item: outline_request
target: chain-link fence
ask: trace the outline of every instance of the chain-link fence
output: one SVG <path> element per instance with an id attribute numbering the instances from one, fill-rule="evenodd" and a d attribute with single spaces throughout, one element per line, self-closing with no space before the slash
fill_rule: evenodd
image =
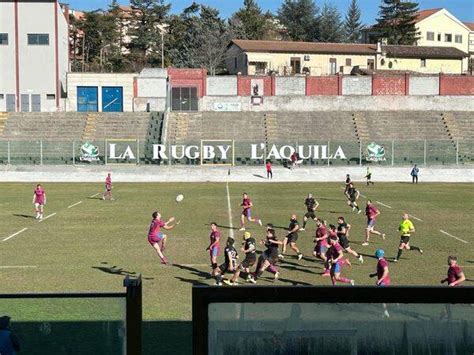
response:
<path id="1" fill-rule="evenodd" d="M 48 164 L 65 165 L 153 164 L 160 165 L 228 165 L 232 166 L 261 165 L 270 160 L 275 165 L 289 166 L 294 161 L 301 165 L 310 166 L 382 165 L 393 166 L 416 164 L 425 165 L 464 165 L 473 163 L 474 140 L 387 140 L 367 143 L 339 140 L 256 142 L 225 140 L 207 140 L 160 144 L 148 140 L 132 139 L 112 139 L 108 140 L 76 141 L 40 140 L 0 140 L 0 164 L 23 165 L 44 165 Z"/>

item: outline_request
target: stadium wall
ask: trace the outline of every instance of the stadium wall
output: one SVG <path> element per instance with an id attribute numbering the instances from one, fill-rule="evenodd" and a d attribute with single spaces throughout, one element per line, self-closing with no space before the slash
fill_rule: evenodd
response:
<path id="1" fill-rule="evenodd" d="M 234 111 L 243 111 L 270 112 L 274 111 L 285 112 L 326 111 L 332 111 L 336 110 L 343 111 L 398 111 L 402 108 L 406 111 L 455 111 L 474 112 L 474 98 L 463 96 L 406 96 L 394 95 L 389 98 L 386 96 L 275 96 L 265 97 L 263 101 L 260 105 L 253 105 L 250 97 L 240 96 L 231 97 L 211 96 L 206 96 L 200 99 L 200 105 L 201 111 L 219 111 L 218 107 L 230 107 L 239 108 Z"/>
<path id="2" fill-rule="evenodd" d="M 342 78 L 342 95 L 372 95 L 372 77 L 368 76 L 349 76 Z"/>
<path id="3" fill-rule="evenodd" d="M 410 95 L 416 96 L 423 95 L 430 95 L 435 96 L 439 95 L 439 90 L 440 84 L 439 77 L 434 76 L 432 77 L 410 77 L 409 86 L 409 91 Z"/>

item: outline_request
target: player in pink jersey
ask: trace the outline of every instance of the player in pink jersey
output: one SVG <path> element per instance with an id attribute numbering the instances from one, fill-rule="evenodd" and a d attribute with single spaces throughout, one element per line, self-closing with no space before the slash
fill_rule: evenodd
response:
<path id="1" fill-rule="evenodd" d="M 262 225 L 262 221 L 261 220 L 256 218 L 252 218 L 251 213 L 251 209 L 253 206 L 252 200 L 248 197 L 247 193 L 243 193 L 243 199 L 241 205 L 243 209 L 241 216 L 241 226 L 240 231 L 245 231 L 245 219 L 246 219 L 250 222 L 254 222 L 260 225 L 261 226 Z"/>
<path id="2" fill-rule="evenodd" d="M 449 268 L 447 274 L 447 278 L 441 280 L 441 284 L 447 282 L 449 286 L 454 287 L 452 286 L 457 286 L 466 280 L 465 276 L 463 272 L 459 266 L 457 264 L 457 258 L 454 256 L 449 256 L 448 258 L 448 262 Z"/>
<path id="3" fill-rule="evenodd" d="M 334 287 L 336 282 L 349 283 L 353 286 L 355 284 L 354 280 L 346 278 L 341 276 L 342 269 L 344 256 L 343 254 L 343 250 L 342 246 L 338 242 L 338 238 L 334 236 L 330 238 L 330 243 L 331 247 L 329 249 L 327 253 L 328 262 L 331 267 L 330 272 L 331 280 Z"/>
<path id="4" fill-rule="evenodd" d="M 41 185 L 42 184 L 38 184 L 35 189 L 34 191 L 33 200 L 32 204 L 33 203 L 35 207 L 36 217 L 36 219 L 42 220 L 43 219 L 44 207 L 45 203 L 46 205 L 46 194 L 44 190 Z"/>
<path id="5" fill-rule="evenodd" d="M 112 196 L 112 184 L 111 173 L 108 173 L 108 174 L 105 180 L 105 191 L 102 198 L 104 200 L 107 198 L 111 199 L 109 200 L 114 200 Z"/>
<path id="6" fill-rule="evenodd" d="M 211 276 L 213 277 L 217 275 L 218 273 L 218 269 L 217 258 L 220 254 L 221 250 L 220 243 L 221 233 L 217 226 L 217 225 L 214 221 L 211 225 L 210 242 L 209 246 L 205 250 L 210 252 L 210 258 L 212 269 Z"/>
<path id="7" fill-rule="evenodd" d="M 168 264 L 168 259 L 164 256 L 163 252 L 165 249 L 166 245 L 167 236 L 161 232 L 161 228 L 164 228 L 166 230 L 170 230 L 180 223 L 179 221 L 172 225 L 168 225 L 176 219 L 172 217 L 166 222 L 162 221 L 160 212 L 155 211 L 152 215 L 153 219 L 150 225 L 148 235 L 148 241 L 155 250 L 160 258 L 162 264 Z"/>
<path id="8" fill-rule="evenodd" d="M 328 241 L 329 233 L 325 224 L 318 218 L 316 221 L 317 228 L 314 241 L 315 245 L 313 255 L 321 260 L 325 263 L 327 259 L 326 254 L 328 247 Z"/>
<path id="9" fill-rule="evenodd" d="M 364 243 L 361 244 L 364 246 L 370 245 L 369 244 L 370 233 L 381 236 L 385 241 L 385 234 L 382 233 L 374 229 L 376 221 L 376 217 L 381 214 L 380 213 L 380 212 L 372 202 L 373 201 L 369 200 L 367 201 L 366 210 L 367 222 L 366 235 L 366 239 Z"/>

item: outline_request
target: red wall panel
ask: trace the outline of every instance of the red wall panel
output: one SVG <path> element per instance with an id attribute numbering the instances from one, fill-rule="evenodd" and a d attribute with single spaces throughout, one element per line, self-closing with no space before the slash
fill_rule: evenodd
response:
<path id="1" fill-rule="evenodd" d="M 322 76 L 314 77 L 306 76 L 306 96 L 325 95 L 339 95 L 339 76 Z"/>
<path id="2" fill-rule="evenodd" d="M 372 89 L 373 95 L 406 95 L 406 82 L 405 84 L 406 76 L 404 75 L 388 76 L 380 75 L 373 75 L 373 87 Z"/>
<path id="3" fill-rule="evenodd" d="M 197 93 L 199 97 L 206 96 L 206 85 L 207 73 L 205 69 L 188 69 L 168 68 L 168 75 L 171 87 L 182 86 L 193 86 L 197 87 Z"/>
<path id="4" fill-rule="evenodd" d="M 239 75 L 237 78 L 237 88 L 239 96 L 252 96 L 252 82 L 251 84 L 252 79 L 258 79 L 264 81 L 264 96 L 273 96 L 272 89 L 273 81 L 271 76 L 245 76 Z"/>
<path id="5" fill-rule="evenodd" d="M 474 76 L 456 76 L 440 75 L 440 95 L 474 95 Z"/>

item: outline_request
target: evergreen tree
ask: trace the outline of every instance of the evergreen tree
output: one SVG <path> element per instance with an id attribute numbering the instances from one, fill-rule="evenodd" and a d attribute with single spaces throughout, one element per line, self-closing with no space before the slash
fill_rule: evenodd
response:
<path id="1" fill-rule="evenodd" d="M 380 5 L 379 16 L 375 29 L 377 32 L 377 36 L 379 39 L 386 38 L 389 44 L 408 45 L 415 45 L 419 37 L 416 27 L 416 22 L 417 14 L 419 10 L 418 3 L 413 1 L 393 0 L 382 0 L 382 4 Z"/>
<path id="2" fill-rule="evenodd" d="M 264 14 L 258 5 L 255 0 L 244 0 L 244 6 L 235 13 L 232 16 L 229 22 L 232 28 L 235 38 L 241 39 L 258 40 L 266 39 L 269 24 L 269 20 L 266 14 Z"/>
<path id="3" fill-rule="evenodd" d="M 357 0 L 352 0 L 347 12 L 344 23 L 344 27 L 345 41 L 349 43 L 355 43 L 359 42 L 361 35 L 362 24 L 360 18 L 361 20 L 361 11 L 358 5 Z"/>
<path id="4" fill-rule="evenodd" d="M 286 34 L 288 38 L 294 41 L 312 41 L 318 38 L 318 17 L 319 10 L 314 1 L 312 0 L 284 0 L 279 9 L 278 10 L 278 18 L 280 22 L 286 29 Z"/>
<path id="5" fill-rule="evenodd" d="M 328 42 L 337 43 L 343 41 L 343 28 L 340 14 L 337 7 L 325 3 L 322 9 L 321 14 L 319 20 L 319 38 L 318 38 L 320 42 Z"/>

